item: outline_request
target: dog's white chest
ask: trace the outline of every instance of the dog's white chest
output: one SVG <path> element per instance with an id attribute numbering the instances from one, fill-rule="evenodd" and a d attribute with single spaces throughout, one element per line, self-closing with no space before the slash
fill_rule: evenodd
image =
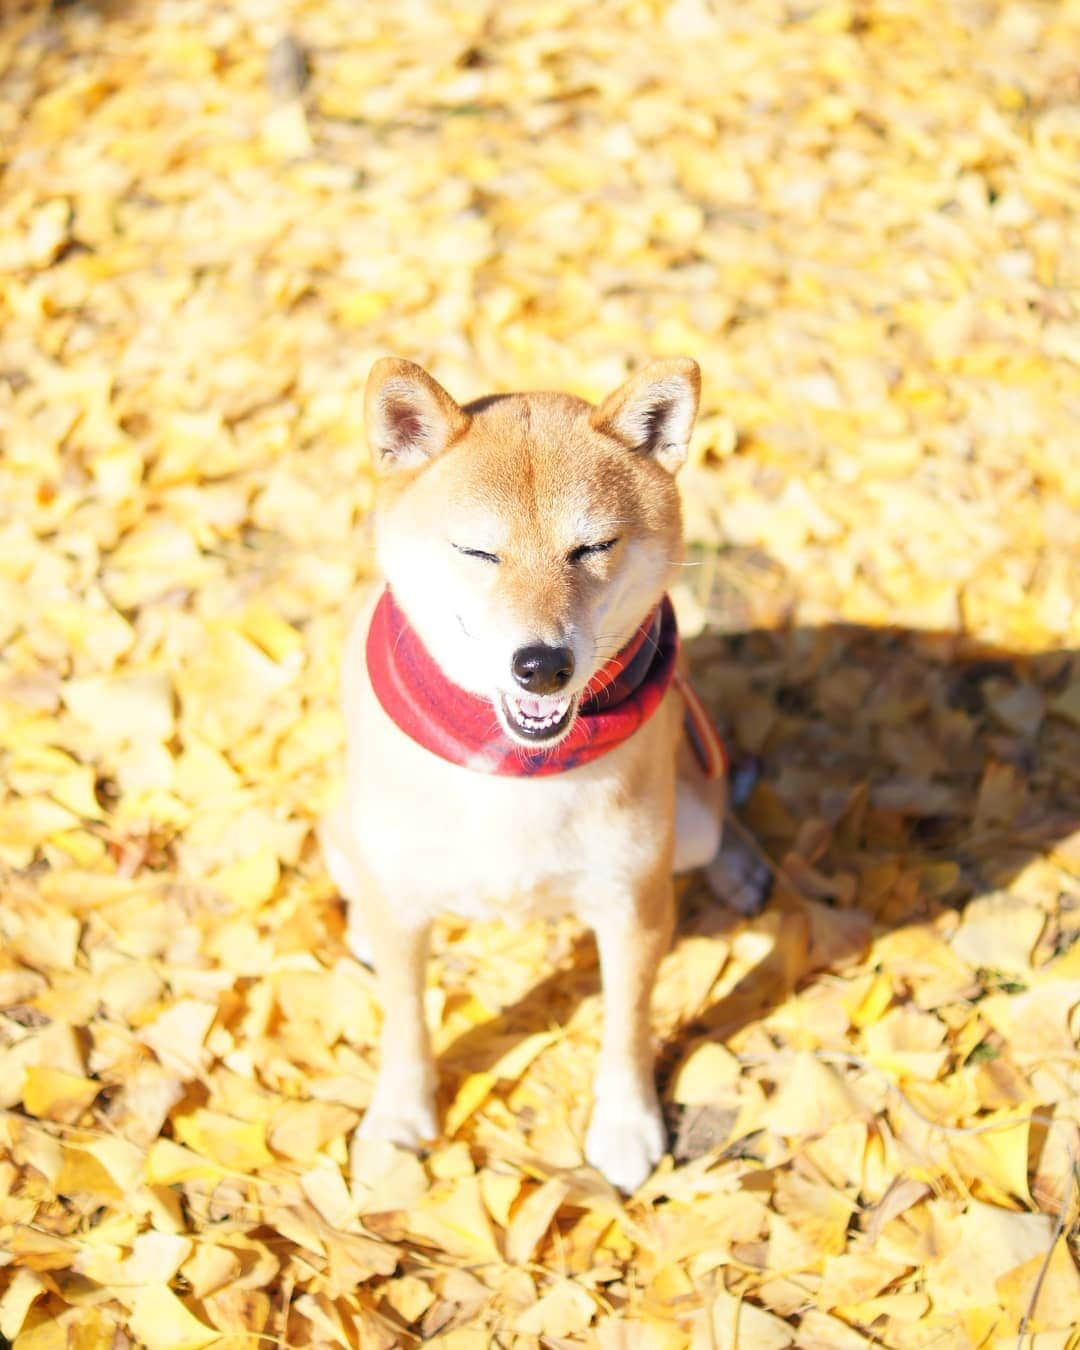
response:
<path id="1" fill-rule="evenodd" d="M 513 919 L 555 914 L 564 911 L 601 873 L 618 874 L 626 824 L 612 808 L 611 784 L 602 773 L 557 778 L 517 779 L 479 773 L 439 761 L 417 747 L 416 754 L 425 756 L 424 772 L 403 781 L 410 755 L 399 750 L 392 773 L 361 784 L 355 796 L 354 830 L 368 865 L 387 893 L 436 912 L 446 910 L 467 917 Z"/>
<path id="2" fill-rule="evenodd" d="M 625 799 L 615 763 L 604 760 L 566 774 L 537 779 L 519 779 L 479 773 L 440 761 L 402 737 L 394 726 L 369 726 L 368 749 L 385 748 L 371 761 L 358 753 L 350 795 L 352 834 L 366 867 L 393 902 L 433 914 L 446 911 L 472 918 L 520 919 L 554 915 L 573 908 L 581 913 L 591 900 L 616 899 L 662 842 L 655 800 Z M 660 764 L 655 787 L 663 797 L 665 773 Z"/>

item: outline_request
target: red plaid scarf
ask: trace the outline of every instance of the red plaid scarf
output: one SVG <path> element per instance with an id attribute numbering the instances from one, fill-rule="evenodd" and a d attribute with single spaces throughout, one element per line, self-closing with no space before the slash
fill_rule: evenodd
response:
<path id="1" fill-rule="evenodd" d="M 384 711 L 407 736 L 441 758 L 473 770 L 511 776 L 546 776 L 588 763 L 625 741 L 653 715 L 674 677 L 687 705 L 687 727 L 693 746 L 710 778 L 727 769 L 722 747 L 710 719 L 686 681 L 675 672 L 679 638 L 673 609 L 668 596 L 641 624 L 628 644 L 598 671 L 584 691 L 570 733 L 552 748 L 530 749 L 511 740 L 503 730 L 491 702 L 452 683 L 434 661 L 387 587 L 376 605 L 368 631 L 366 657 L 373 689 Z"/>

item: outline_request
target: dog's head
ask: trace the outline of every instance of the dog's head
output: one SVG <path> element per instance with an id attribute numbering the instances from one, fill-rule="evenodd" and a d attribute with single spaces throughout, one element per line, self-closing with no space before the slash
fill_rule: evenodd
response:
<path id="1" fill-rule="evenodd" d="M 582 691 L 600 667 L 625 645 L 665 592 L 681 557 L 681 517 L 674 475 L 683 462 L 697 409 L 700 379 L 697 364 L 687 359 L 658 361 L 646 367 L 596 407 L 569 395 L 542 393 L 493 396 L 462 407 L 421 368 L 405 360 L 383 359 L 370 372 L 365 401 L 367 436 L 382 481 L 376 531 L 381 566 L 398 602 L 435 660 L 453 682 L 491 701 L 508 736 L 526 746 L 554 745 L 571 729 Z"/>

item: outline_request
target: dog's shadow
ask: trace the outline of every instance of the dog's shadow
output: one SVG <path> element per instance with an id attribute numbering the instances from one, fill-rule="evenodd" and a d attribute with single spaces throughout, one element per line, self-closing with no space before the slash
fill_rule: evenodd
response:
<path id="1" fill-rule="evenodd" d="M 1080 864 L 1080 817 L 1080 651 L 1056 650 L 1031 654 L 978 643 L 958 634 L 836 624 L 709 631 L 687 644 L 695 686 L 727 734 L 735 757 L 752 756 L 760 776 L 741 817 L 781 876 L 763 915 L 746 920 L 716 904 L 699 880 L 681 884 L 683 911 L 676 945 L 700 934 L 734 940 L 750 932 L 763 954 L 735 985 L 663 1028 L 659 1068 L 661 1086 L 691 1045 L 705 1037 L 728 1040 L 810 982 L 863 956 L 875 934 L 931 919 L 944 908 L 962 909 L 975 897 L 1006 887 L 1032 862 L 1059 848 Z M 583 998 L 597 991 L 596 957 L 590 938 L 582 936 L 555 972 L 491 1022 L 458 1038 L 439 1058 L 452 1075 L 487 1067 L 505 1037 L 564 1024 Z M 1048 924 L 1040 941 L 1040 960 L 1064 951 L 1080 931 L 1068 912 Z"/>

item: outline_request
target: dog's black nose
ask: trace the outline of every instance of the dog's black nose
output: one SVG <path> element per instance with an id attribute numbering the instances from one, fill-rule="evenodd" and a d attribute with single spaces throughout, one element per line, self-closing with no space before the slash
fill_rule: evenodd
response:
<path id="1" fill-rule="evenodd" d="M 573 652 L 568 647 L 555 647 L 539 644 L 518 649 L 513 656 L 511 666 L 515 680 L 530 693 L 541 695 L 553 694 L 561 691 L 572 677 L 574 670 Z"/>

